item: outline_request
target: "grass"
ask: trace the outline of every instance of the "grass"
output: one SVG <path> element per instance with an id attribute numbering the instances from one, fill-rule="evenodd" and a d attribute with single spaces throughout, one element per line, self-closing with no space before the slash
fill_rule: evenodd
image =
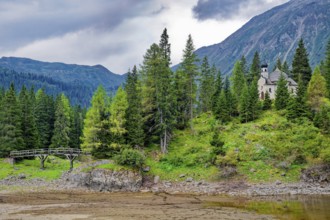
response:
<path id="1" fill-rule="evenodd" d="M 38 159 L 24 160 L 16 162 L 14 166 L 6 162 L 2 158 L 0 161 L 0 180 L 10 176 L 17 176 L 21 174 L 25 175 L 27 179 L 40 178 L 47 180 L 52 180 L 57 179 L 65 172 L 69 170 L 69 161 L 67 160 L 52 156 L 49 156 L 45 162 L 45 169 L 43 170 L 40 169 L 40 160 Z M 80 162 L 76 161 L 74 163 L 74 167 L 78 167 Z"/>
<path id="2" fill-rule="evenodd" d="M 320 161 L 318 157 L 322 149 L 329 148 L 330 138 L 321 134 L 309 121 L 302 121 L 298 123 L 289 122 L 284 116 L 284 112 L 278 112 L 270 110 L 262 113 L 259 119 L 252 122 L 241 124 L 237 119 L 225 125 L 218 124 L 211 114 L 204 114 L 194 119 L 193 124 L 193 131 L 189 129 L 174 132 L 173 139 L 169 147 L 169 153 L 166 155 L 159 154 L 154 148 L 148 152 L 148 157 L 145 163 L 152 168 L 150 174 L 160 176 L 162 179 L 177 180 L 181 174 L 192 177 L 196 179 L 215 180 L 219 179 L 220 170 L 212 163 L 212 147 L 210 143 L 215 132 L 218 132 L 221 140 L 225 143 L 223 147 L 227 153 L 226 157 L 218 156 L 220 163 L 226 162 L 230 162 L 236 165 L 239 176 L 251 182 L 272 182 L 276 180 L 280 180 L 284 182 L 295 182 L 299 180 L 301 169 L 307 167 L 311 161 Z"/>

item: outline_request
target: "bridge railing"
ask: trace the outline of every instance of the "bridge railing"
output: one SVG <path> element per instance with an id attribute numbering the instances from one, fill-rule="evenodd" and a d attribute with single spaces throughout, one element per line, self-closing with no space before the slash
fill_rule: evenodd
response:
<path id="1" fill-rule="evenodd" d="M 70 154 L 75 155 L 88 154 L 87 152 L 83 152 L 82 150 L 74 148 L 49 148 L 47 149 L 33 149 L 29 150 L 13 151 L 10 152 L 10 157 L 14 158 L 21 157 L 29 157 L 41 155 L 51 155 L 49 154 L 56 155 L 61 155 Z"/>

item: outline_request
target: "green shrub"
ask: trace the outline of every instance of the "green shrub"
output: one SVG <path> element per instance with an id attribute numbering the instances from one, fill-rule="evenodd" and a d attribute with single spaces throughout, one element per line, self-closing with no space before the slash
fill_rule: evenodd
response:
<path id="1" fill-rule="evenodd" d="M 124 149 L 124 150 L 114 158 L 117 164 L 122 165 L 133 166 L 131 167 L 141 168 L 144 163 L 145 157 L 140 151 L 132 149 Z"/>

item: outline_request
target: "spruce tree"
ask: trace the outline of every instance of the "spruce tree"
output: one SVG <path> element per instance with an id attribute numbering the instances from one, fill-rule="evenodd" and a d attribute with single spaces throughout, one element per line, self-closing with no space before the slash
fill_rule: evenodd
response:
<path id="1" fill-rule="evenodd" d="M 305 48 L 303 39 L 300 39 L 299 43 L 298 44 L 298 48 L 297 48 L 293 59 L 292 66 L 292 75 L 294 80 L 298 81 L 299 77 L 299 75 L 301 75 L 303 83 L 304 86 L 307 87 L 308 83 L 310 80 L 312 75 L 312 71 L 310 66 L 307 52 L 306 48 Z"/>
<path id="2" fill-rule="evenodd" d="M 315 69 L 311 79 L 308 85 L 307 92 L 307 100 L 309 105 L 314 112 L 318 112 L 323 104 L 325 103 L 326 93 L 327 95 L 326 81 L 322 75 L 321 74 L 318 65 Z"/>
<path id="3" fill-rule="evenodd" d="M 22 136 L 24 143 L 24 149 L 33 149 L 38 148 L 39 145 L 38 140 L 38 132 L 36 126 L 35 118 L 33 113 L 34 109 L 33 110 L 34 107 L 32 103 L 32 98 L 28 92 L 25 86 L 23 85 L 20 92 L 19 97 L 20 106 L 21 114 L 21 124 Z"/>
<path id="4" fill-rule="evenodd" d="M 263 110 L 267 110 L 271 109 L 272 103 L 272 99 L 271 101 L 270 96 L 268 92 L 269 91 L 266 91 L 265 98 L 263 102 Z"/>
<path id="5" fill-rule="evenodd" d="M 11 84 L 9 89 L 6 93 L 2 101 L 2 108 L 0 114 L 0 157 L 7 157 L 12 150 L 23 150 L 24 146 L 24 141 L 22 137 L 21 123 L 21 119 L 20 115 L 21 115 L 19 104 L 16 95 L 15 89 L 13 84 Z"/>
<path id="6" fill-rule="evenodd" d="M 40 148 L 48 148 L 51 143 L 51 139 L 53 134 L 54 120 L 54 111 L 54 102 L 52 97 L 46 95 L 43 89 L 39 89 L 36 94 L 35 114 L 36 126 L 38 131 L 39 147 Z"/>
<path id="7" fill-rule="evenodd" d="M 197 89 L 196 85 L 195 80 L 198 74 L 198 68 L 196 63 L 198 60 L 197 56 L 194 53 L 195 48 L 194 47 L 193 41 L 191 35 L 189 35 L 186 44 L 185 48 L 183 52 L 182 67 L 182 71 L 184 72 L 186 79 L 187 86 L 186 91 L 188 99 L 188 113 L 190 121 L 190 126 L 193 131 L 193 127 L 192 120 L 194 116 L 194 108 L 196 101 L 196 89 Z"/>
<path id="8" fill-rule="evenodd" d="M 289 76 L 291 77 L 291 72 L 288 65 L 287 61 L 285 61 L 282 66 L 282 69 L 281 70 Z"/>
<path id="9" fill-rule="evenodd" d="M 138 85 L 138 80 L 137 69 L 135 65 L 132 71 L 133 72 L 129 71 L 127 76 L 125 90 L 127 94 L 128 107 L 126 110 L 126 116 L 125 114 L 126 122 L 125 127 L 127 131 L 126 136 L 126 140 L 127 144 L 131 147 L 144 147 L 144 133 L 143 126 L 142 109 L 141 96 L 141 92 Z"/>
<path id="10" fill-rule="evenodd" d="M 277 68 L 282 71 L 283 71 L 282 68 L 282 64 L 280 59 L 278 56 L 276 63 L 276 64 L 273 69 L 274 72 L 276 69 Z"/>
<path id="11" fill-rule="evenodd" d="M 240 61 L 237 61 L 235 64 L 233 71 L 233 73 L 231 77 L 232 89 L 233 93 L 236 97 L 238 99 L 240 98 L 242 89 L 243 89 L 245 82 L 246 82 L 245 79 L 244 75 Z"/>
<path id="12" fill-rule="evenodd" d="M 330 41 L 329 39 L 327 46 L 326 52 L 326 56 L 324 64 L 324 77 L 326 81 L 327 85 L 327 97 L 330 98 Z"/>
<path id="13" fill-rule="evenodd" d="M 230 121 L 230 113 L 229 104 L 227 100 L 226 94 L 224 89 L 222 89 L 219 98 L 218 96 L 217 106 L 215 114 L 216 118 L 223 123 Z"/>
<path id="14" fill-rule="evenodd" d="M 246 79 L 248 78 L 249 71 L 248 68 L 246 59 L 244 55 L 243 55 L 240 60 L 241 68 Z"/>
<path id="15" fill-rule="evenodd" d="M 202 112 L 206 112 L 211 110 L 212 108 L 212 97 L 214 93 L 214 77 L 213 73 L 214 71 L 213 67 L 212 70 L 209 65 L 207 57 L 204 57 L 201 67 L 201 73 L 200 92 L 200 98 L 199 96 L 200 104 L 200 111 Z"/>
<path id="16" fill-rule="evenodd" d="M 72 111 L 70 137 L 70 142 L 69 146 L 72 148 L 80 148 L 82 143 L 82 142 L 81 138 L 83 134 L 83 130 L 84 112 L 80 105 L 72 107 Z"/>
<path id="17" fill-rule="evenodd" d="M 54 128 L 53 135 L 51 141 L 51 147 L 54 148 L 64 147 L 65 148 L 69 148 L 71 128 L 71 107 L 68 98 L 63 94 L 62 94 L 58 96 L 58 98 L 56 104 Z"/>
<path id="18" fill-rule="evenodd" d="M 217 73 L 215 83 L 214 94 L 212 96 L 212 110 L 214 114 L 215 114 L 218 104 L 218 102 L 221 92 L 223 89 L 223 81 L 220 69 Z"/>
<path id="19" fill-rule="evenodd" d="M 261 105 L 259 98 L 258 83 L 257 79 L 254 79 L 248 89 L 248 95 L 249 95 L 248 99 L 249 107 L 249 112 L 250 116 L 249 121 L 257 119 L 260 113 Z"/>
<path id="20" fill-rule="evenodd" d="M 241 122 L 245 122 L 245 123 L 251 120 L 251 114 L 249 106 L 250 105 L 249 100 L 249 93 L 248 88 L 246 84 L 246 82 L 243 86 L 242 91 L 242 93 L 240 97 L 239 106 L 239 110 Z"/>
<path id="21" fill-rule="evenodd" d="M 290 95 L 288 91 L 287 84 L 287 82 L 283 74 L 281 74 L 281 75 L 278 82 L 277 83 L 277 89 L 275 93 L 275 106 L 276 110 L 281 110 L 286 108 Z"/>
<path id="22" fill-rule="evenodd" d="M 250 69 L 249 77 L 247 79 L 248 84 L 249 84 L 255 79 L 253 78 L 257 78 L 258 79 L 260 75 L 260 66 L 261 68 L 259 53 L 256 51 L 254 55 L 252 63 Z"/>

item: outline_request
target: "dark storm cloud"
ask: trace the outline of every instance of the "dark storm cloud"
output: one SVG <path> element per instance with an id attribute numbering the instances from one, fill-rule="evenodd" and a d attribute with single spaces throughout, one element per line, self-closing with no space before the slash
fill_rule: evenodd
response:
<path id="1" fill-rule="evenodd" d="M 274 6 L 276 3 L 283 2 L 283 0 L 275 0 L 271 2 L 264 0 L 198 0 L 198 4 L 193 7 L 193 11 L 194 17 L 200 20 L 215 19 L 220 20 L 224 20 L 231 19 L 237 17 L 249 17 L 258 13 L 262 12 L 265 8 Z"/>
<path id="2" fill-rule="evenodd" d="M 0 26 L 1 31 L 0 34 L 0 50 L 10 50 L 24 45 L 28 43 L 42 39 L 64 35 L 64 34 L 77 31 L 83 29 L 89 28 L 108 31 L 118 26 L 126 19 L 139 15 L 150 1 L 148 0 L 86 0 L 82 1 L 78 0 L 58 0 L 54 1 L 50 0 L 0 0 L 0 15 L 1 13 Z"/>

